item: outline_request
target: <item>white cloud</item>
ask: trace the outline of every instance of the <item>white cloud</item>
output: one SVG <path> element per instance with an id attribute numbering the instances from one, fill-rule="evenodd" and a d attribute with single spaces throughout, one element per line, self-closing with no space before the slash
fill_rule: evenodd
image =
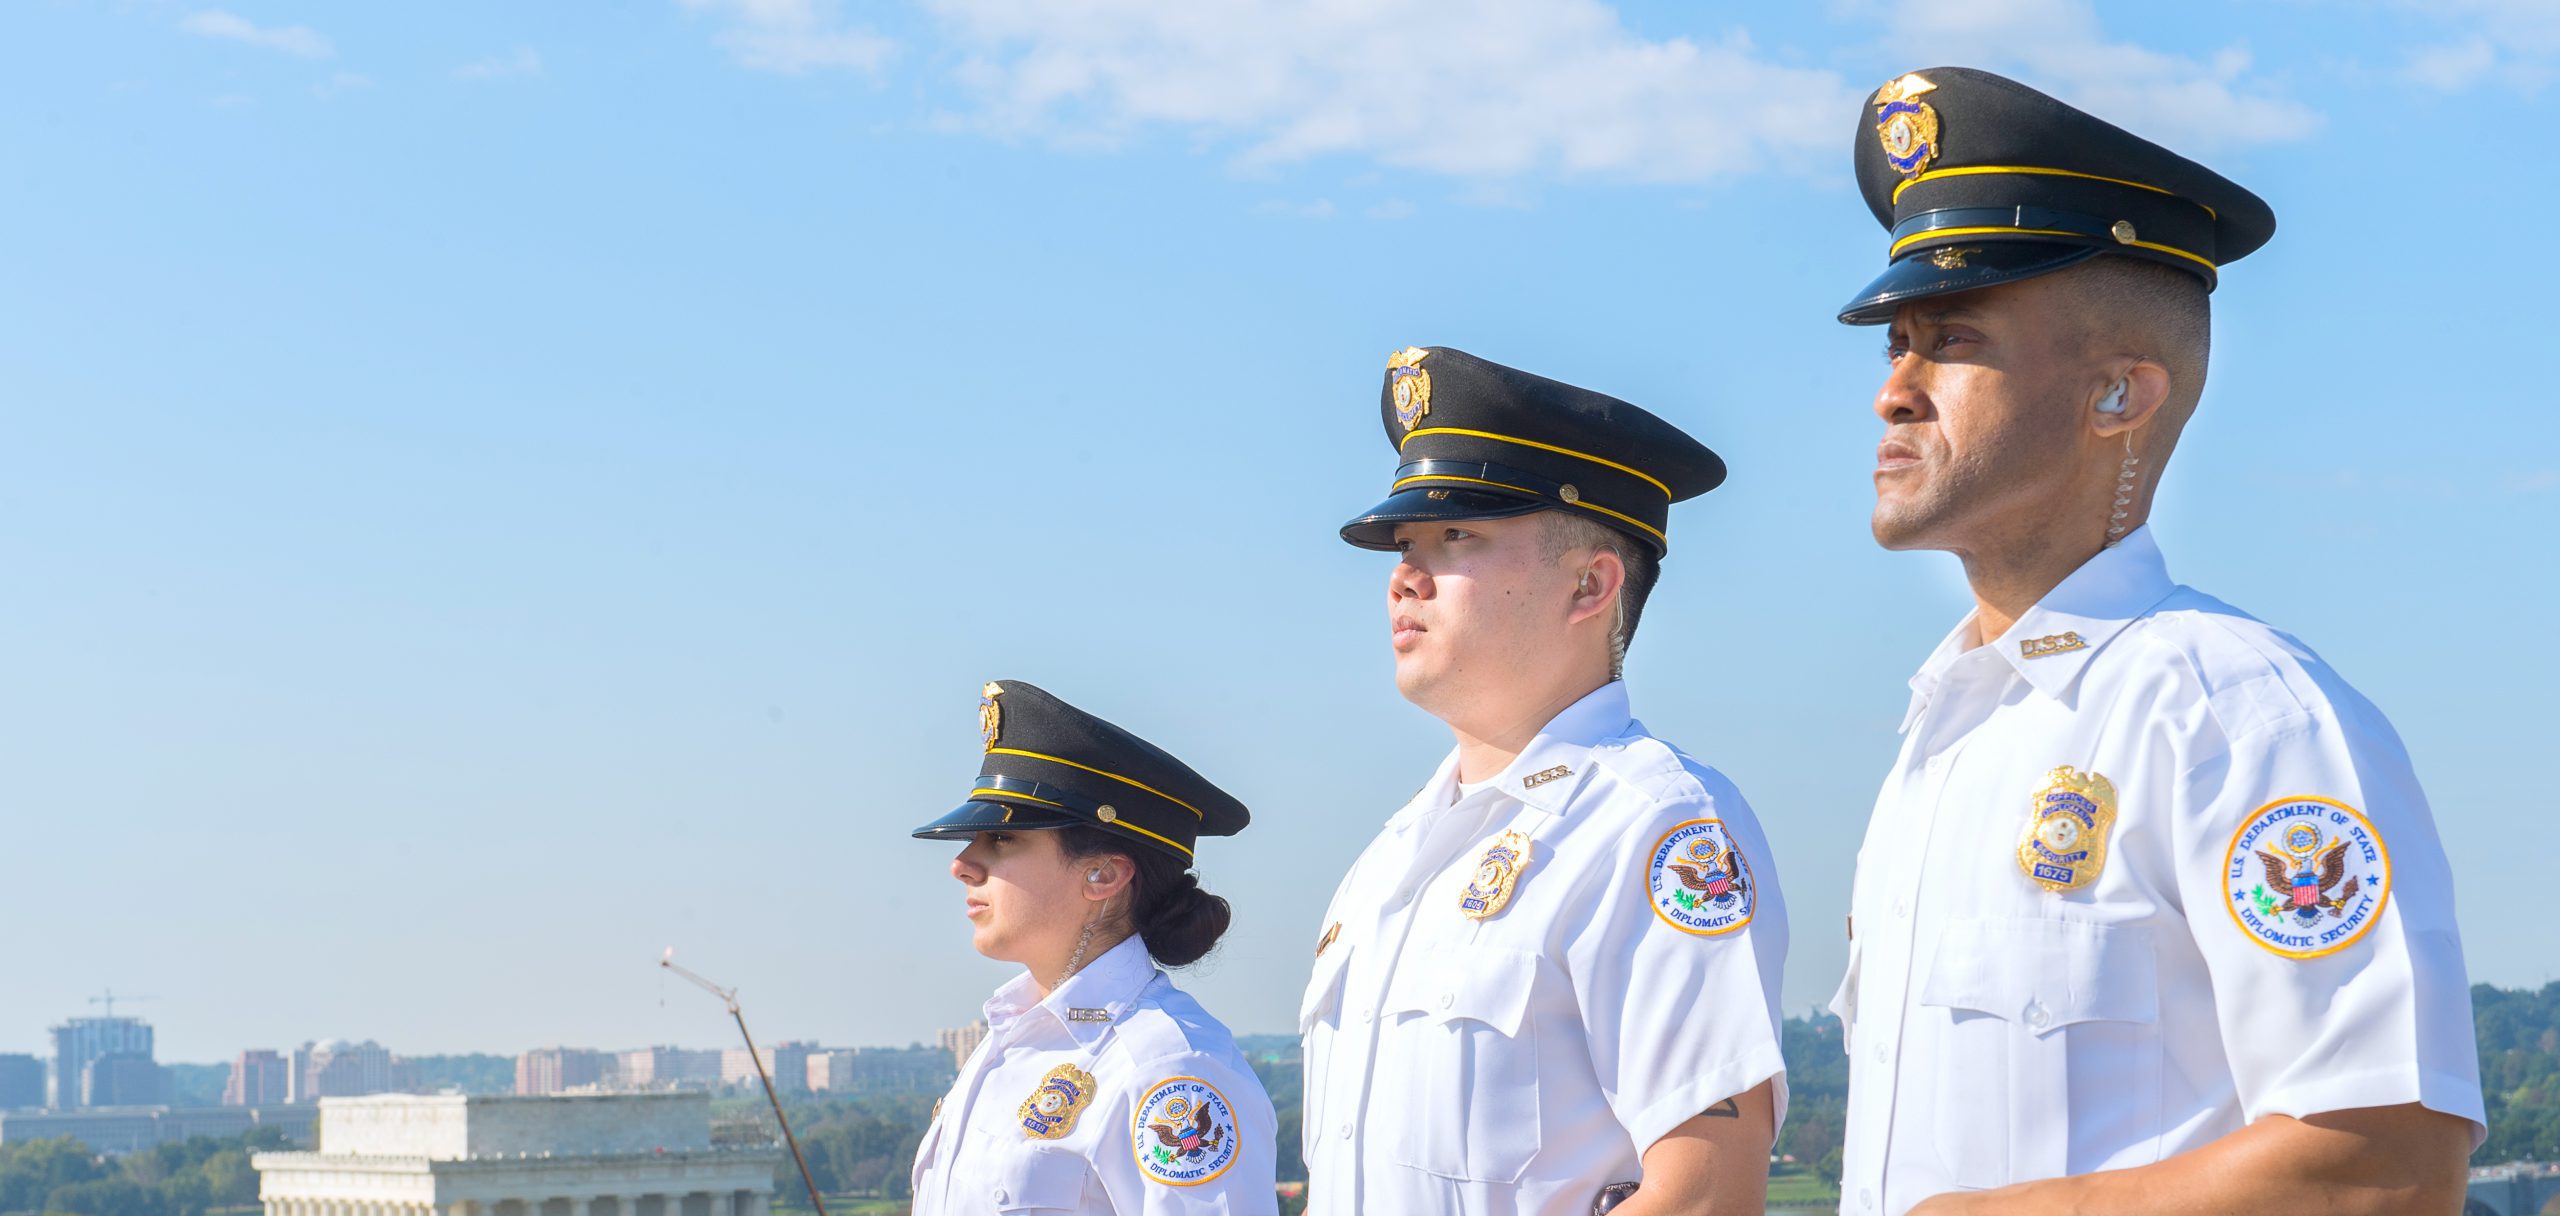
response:
<path id="1" fill-rule="evenodd" d="M 2101 28 L 2095 7 L 2086 0 L 1897 0 L 1888 6 L 1858 4 L 1856 12 L 1889 28 L 1894 62 L 1915 68 L 1934 63 L 1961 63 L 2017 73 L 2027 84 L 2047 91 L 2118 125 L 2183 153 L 2308 138 L 2322 126 L 2320 113 L 2249 79 L 2251 59 L 2244 47 L 2227 47 L 2204 59 L 2157 51 L 2129 42 L 2110 40 Z"/>
<path id="2" fill-rule="evenodd" d="M 2420 48 L 2411 53 L 2401 74 L 2410 81 L 2438 91 L 2453 92 L 2464 90 L 2494 67 L 2497 59 L 2496 50 L 2485 37 L 2475 36 L 2456 42 Z"/>
<path id="3" fill-rule="evenodd" d="M 2430 0 L 2402 5 L 2452 29 L 2454 38 L 2412 49 L 2401 69 L 2403 79 L 2440 92 L 2461 92 L 2482 83 L 2498 83 L 2519 93 L 2534 94 L 2550 83 L 2560 66 L 2560 4 L 2550 0 Z"/>
<path id="4" fill-rule="evenodd" d="M 958 124 L 1001 135 L 1038 137 L 1073 146 L 1115 143 L 1158 128 L 1235 143 L 1238 162 L 1249 169 L 1331 155 L 1358 156 L 1395 168 L 1483 181 L 1531 174 L 1690 183 L 1785 164 L 1829 169 L 1858 92 L 1832 71 L 1775 63 L 1739 32 L 1708 39 L 1649 40 L 1628 31 L 1602 0 L 1474 0 L 1459 14 L 1444 0 L 1233 0 L 1212 4 L 1135 0 L 924 0 L 966 50 L 958 75 L 976 105 Z"/>
<path id="5" fill-rule="evenodd" d="M 180 21 L 180 28 L 197 35 L 239 42 L 279 51 L 302 58 L 323 59 L 334 57 L 336 49 L 325 35 L 304 26 L 261 27 L 242 17 L 222 10 L 200 10 Z"/>
<path id="6" fill-rule="evenodd" d="M 539 55 L 533 48 L 521 45 L 504 54 L 496 55 L 465 65 L 455 70 L 457 76 L 468 79 L 489 79 L 507 77 L 541 75 L 544 66 Z"/>
<path id="7" fill-rule="evenodd" d="M 371 87 L 374 83 L 369 77 L 353 72 L 339 71 L 334 73 L 327 79 L 312 87 L 314 94 L 323 98 L 332 97 L 342 93 Z"/>
<path id="8" fill-rule="evenodd" d="M 867 73 L 876 72 L 896 50 L 896 42 L 871 30 L 840 24 L 832 0 L 681 0 L 685 8 L 724 15 L 729 22 L 716 39 L 742 67 L 792 76 L 823 69 L 841 69 Z"/>

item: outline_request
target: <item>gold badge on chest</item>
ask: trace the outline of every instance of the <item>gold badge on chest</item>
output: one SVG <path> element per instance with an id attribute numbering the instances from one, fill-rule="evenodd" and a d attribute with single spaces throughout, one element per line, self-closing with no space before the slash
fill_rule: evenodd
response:
<path id="1" fill-rule="evenodd" d="M 1460 910 L 1468 918 L 1482 920 L 1499 913 L 1509 902 L 1522 875 L 1533 860 L 1531 842 L 1525 834 L 1513 830 L 1504 832 L 1487 847 L 1460 901 Z"/>
<path id="2" fill-rule="evenodd" d="M 2050 770 L 2045 785 L 2034 794 L 2031 815 L 2015 852 L 2022 872 L 2049 891 L 2059 893 L 2086 886 L 2099 876 L 2107 859 L 2110 834 L 2117 810 L 2117 794 L 2110 780 L 2094 771 L 2084 774 L 2067 765 Z"/>
<path id="3" fill-rule="evenodd" d="M 1094 1077 L 1071 1064 L 1062 1064 L 1053 1068 L 1019 1108 L 1018 1115 L 1027 1137 L 1048 1140 L 1062 1139 L 1071 1132 L 1083 1108 L 1090 1102 L 1096 1087 Z"/>

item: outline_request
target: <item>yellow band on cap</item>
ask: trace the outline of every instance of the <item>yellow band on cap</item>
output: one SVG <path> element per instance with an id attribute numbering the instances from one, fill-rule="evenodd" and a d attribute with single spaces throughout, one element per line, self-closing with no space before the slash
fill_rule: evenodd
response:
<path id="1" fill-rule="evenodd" d="M 2183 197 L 2163 188 L 2140 182 L 2075 171 L 2051 168 L 2022 166 L 1960 166 L 1927 171 L 1897 184 L 1891 195 L 1891 201 L 1897 202 L 1904 191 L 1920 183 L 1941 178 L 1977 175 L 2025 175 L 2066 177 L 2103 182 L 2147 191 L 2193 203 L 2218 220 L 2218 213 L 2211 206 Z"/>
<path id="2" fill-rule="evenodd" d="M 1895 242 L 1889 250 L 1889 258 L 1898 256 L 1908 246 L 1916 242 L 1933 238 L 1981 235 L 2042 235 L 2088 239 L 2087 234 L 2056 230 L 2015 227 L 1985 226 L 1935 229 L 1912 234 Z M 2154 242 L 2136 240 L 2117 243 L 2167 253 L 2192 261 L 2210 270 L 2219 270 L 2212 261 L 2190 252 Z"/>
<path id="3" fill-rule="evenodd" d="M 1416 482 L 1460 482 L 1492 486 L 1539 498 L 1535 491 L 1488 480 L 1447 475 L 1426 474 L 1405 478 L 1393 483 L 1390 488 L 1391 493 Z M 1585 509 L 1611 516 L 1643 530 L 1660 540 L 1667 546 L 1667 536 L 1660 530 L 1642 521 L 1605 507 L 1584 500 L 1562 505 Z"/>
<path id="4" fill-rule="evenodd" d="M 1168 838 L 1122 819 L 1100 821 L 1101 826 L 1122 828 L 1145 835 L 1181 852 L 1185 857 L 1194 856 L 1193 851 Z M 1003 799 L 1016 799 L 1033 802 L 1061 809 L 1071 809 L 1058 802 L 1013 791 L 999 790 L 980 787 L 972 791 L 972 797 L 987 795 Z"/>
<path id="5" fill-rule="evenodd" d="M 1121 828 L 1138 833 L 1158 841 L 1180 852 L 1186 857 L 1194 856 L 1193 850 L 1159 834 L 1129 822 L 1123 818 L 1104 822 L 1104 826 Z"/>
<path id="6" fill-rule="evenodd" d="M 1136 780 L 1088 765 L 1052 755 L 1008 747 L 994 747 L 986 750 L 991 754 L 1008 754 L 1037 759 L 1079 769 L 1119 781 L 1164 799 L 1191 812 L 1198 818 L 1205 820 L 1205 814 L 1190 804 Z"/>
<path id="7" fill-rule="evenodd" d="M 1629 474 L 1657 487 L 1669 499 L 1671 492 L 1667 484 L 1641 471 L 1608 459 L 1552 444 L 1493 433 L 1459 428 L 1427 427 L 1409 432 L 1398 443 L 1399 451 L 1410 439 L 1426 435 L 1452 435 L 1481 438 L 1544 450 L 1594 463 Z"/>
<path id="8" fill-rule="evenodd" d="M 1446 475 L 1420 475 L 1401 479 L 1391 484 L 1390 493 L 1400 490 L 1413 483 L 1425 481 L 1450 481 L 1486 485 L 1530 496 L 1537 497 L 1536 492 L 1524 488 L 1483 479 Z"/>

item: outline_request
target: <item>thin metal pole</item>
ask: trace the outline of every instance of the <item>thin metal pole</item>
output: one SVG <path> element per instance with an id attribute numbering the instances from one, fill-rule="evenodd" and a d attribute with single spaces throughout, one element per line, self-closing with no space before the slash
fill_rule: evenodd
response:
<path id="1" fill-rule="evenodd" d="M 660 961 L 662 966 L 720 998 L 737 1024 L 763 1089 L 774 1112 L 817 1216 L 826 1216 L 822 1198 L 781 1105 L 771 1080 L 744 1020 L 734 989 L 725 989 L 672 961 L 673 950 L 671 946 Z"/>
<path id="2" fill-rule="evenodd" d="M 757 1073 L 812 1201 L 817 1216 L 826 1216 L 824 1205 L 805 1159 L 784 1113 L 773 1085 L 736 1003 L 732 999 L 729 1009 L 740 1030 Z"/>

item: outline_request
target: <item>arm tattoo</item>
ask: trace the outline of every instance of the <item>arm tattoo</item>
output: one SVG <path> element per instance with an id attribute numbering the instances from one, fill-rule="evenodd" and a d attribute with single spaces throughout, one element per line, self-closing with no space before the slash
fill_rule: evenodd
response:
<path id="1" fill-rule="evenodd" d="M 1741 1113 L 1735 1099 L 1730 1097 L 1700 1113 L 1703 1117 L 1738 1119 Z"/>

